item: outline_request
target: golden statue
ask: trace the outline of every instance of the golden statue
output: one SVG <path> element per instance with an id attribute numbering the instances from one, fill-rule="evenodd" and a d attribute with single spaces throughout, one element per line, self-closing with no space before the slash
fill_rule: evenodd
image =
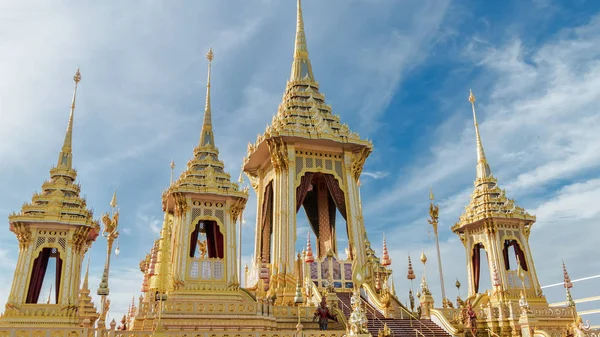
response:
<path id="1" fill-rule="evenodd" d="M 207 254 L 207 244 L 206 240 L 197 240 L 199 252 L 200 252 L 201 258 L 205 258 Z"/>
<path id="2" fill-rule="evenodd" d="M 432 204 L 430 204 L 429 211 L 429 212 L 431 219 L 428 220 L 429 223 L 433 225 L 436 225 L 438 222 L 439 206 Z"/>
<path id="3" fill-rule="evenodd" d="M 110 217 L 108 213 L 103 214 L 102 219 L 102 221 L 104 224 L 103 236 L 107 237 L 110 236 L 118 236 L 118 232 L 116 231 L 118 224 L 119 217 L 119 213 L 115 212 L 112 217 L 112 220 Z"/>

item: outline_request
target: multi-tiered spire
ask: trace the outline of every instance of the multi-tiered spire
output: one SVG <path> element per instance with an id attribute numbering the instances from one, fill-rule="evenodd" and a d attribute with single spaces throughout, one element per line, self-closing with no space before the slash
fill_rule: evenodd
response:
<path id="1" fill-rule="evenodd" d="M 387 266 L 391 265 L 392 261 L 389 255 L 389 254 L 386 242 L 385 236 L 383 236 L 383 240 L 382 255 L 381 263 L 383 266 Z"/>
<path id="2" fill-rule="evenodd" d="M 211 102 L 211 66 L 214 55 L 211 47 L 207 54 L 208 64 L 207 87 L 205 107 L 204 118 L 201 132 L 201 136 L 199 146 L 204 147 L 215 146 L 214 141 L 214 137 L 212 129 Z"/>
<path id="3" fill-rule="evenodd" d="M 471 90 L 468 98 L 472 108 L 476 139 L 477 161 L 475 188 L 471 196 L 470 202 L 461 216 L 458 223 L 452 229 L 456 231 L 460 227 L 470 224 L 488 217 L 499 217 L 504 218 L 508 217 L 531 221 L 535 221 L 535 217 L 525 212 L 524 208 L 515 205 L 514 200 L 506 198 L 505 190 L 500 189 L 497 184 L 497 179 L 493 177 L 490 167 L 485 155 L 476 114 L 475 103 L 476 99 Z"/>
<path id="4" fill-rule="evenodd" d="M 294 56 L 291 72 L 290 81 L 302 81 L 302 80 L 315 82 L 310 61 L 304 27 L 303 15 L 302 14 L 301 0 L 297 0 L 297 17 L 296 34 Z"/>
<path id="5" fill-rule="evenodd" d="M 100 227 L 97 221 L 93 219 L 93 212 L 87 209 L 86 199 L 80 197 L 80 185 L 75 182 L 77 173 L 72 164 L 72 148 L 74 116 L 77 90 L 81 77 L 79 68 L 73 77 L 75 83 L 68 124 L 62 148 L 58 156 L 57 165 L 50 170 L 50 179 L 43 183 L 41 193 L 34 193 L 31 203 L 24 204 L 20 213 L 11 215 L 9 219 L 10 224 L 32 221 L 67 223 L 89 227 L 92 231 L 90 238 L 91 241 L 98 235 Z"/>
<path id="6" fill-rule="evenodd" d="M 94 323 L 98 319 L 99 315 L 92 301 L 91 292 L 89 288 L 89 268 L 90 262 L 89 257 L 84 278 L 83 283 L 79 292 L 79 300 L 78 307 L 80 320 L 88 319 L 90 323 Z"/>
<path id="7" fill-rule="evenodd" d="M 331 106 L 325 103 L 325 97 L 319 90 L 319 84 L 315 79 L 310 61 L 305 32 L 301 0 L 297 0 L 297 10 L 295 44 L 291 73 L 280 105 L 277 112 L 263 134 L 259 135 L 255 144 L 249 144 L 247 157 L 244 163 L 250 162 L 252 156 L 264 141 L 278 137 L 298 137 L 308 139 L 325 139 L 350 145 L 350 148 L 358 150 L 363 149 L 369 153 L 372 148 L 371 142 L 360 138 L 358 134 L 350 130 L 347 124 L 342 124 L 338 115 L 333 114 Z"/>
<path id="8" fill-rule="evenodd" d="M 486 178 L 492 176 L 490 167 L 487 161 L 481 140 L 476 114 L 474 102 L 477 100 L 470 89 L 469 102 L 471 102 L 473 115 L 474 125 L 476 136 L 477 158 L 477 179 L 481 179 Z"/>
<path id="9" fill-rule="evenodd" d="M 181 175 L 177 181 L 173 182 L 165 194 L 163 196 L 163 200 L 171 192 L 209 193 L 225 195 L 232 195 L 247 198 L 247 192 L 241 190 L 237 183 L 231 181 L 231 176 L 224 171 L 224 164 L 218 157 L 219 152 L 215 144 L 212 122 L 211 97 L 211 70 L 214 54 L 211 47 L 206 56 L 208 61 L 207 89 L 203 123 L 198 146 L 194 150 L 194 157 L 187 163 L 187 168 Z"/>

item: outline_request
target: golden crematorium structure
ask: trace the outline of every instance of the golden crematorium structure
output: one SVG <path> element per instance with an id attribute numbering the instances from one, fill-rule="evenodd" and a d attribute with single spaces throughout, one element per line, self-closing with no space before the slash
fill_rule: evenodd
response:
<path id="1" fill-rule="evenodd" d="M 70 337 L 87 336 L 259 337 L 424 336 L 488 336 L 557 337 L 596 334 L 582 323 L 570 294 L 571 282 L 565 269 L 566 307 L 549 307 L 538 281 L 528 239 L 536 218 L 515 204 L 499 186 L 486 159 L 475 114 L 475 96 L 469 95 L 475 123 L 477 158 L 476 180 L 471 199 L 459 221 L 452 228 L 465 247 L 468 270 L 468 297 L 451 302 L 443 291 L 437 307 L 423 273 L 415 302 L 411 288 L 409 306 L 401 303 L 396 293 L 385 239 L 380 257 L 371 246 L 362 213 L 360 189 L 361 170 L 374 146 L 344 125 L 328 105 L 313 72 L 308 52 L 300 0 L 298 0 L 295 46 L 291 73 L 276 115 L 254 144 L 249 144 L 242 169 L 257 197 L 255 250 L 252 264 L 241 271 L 237 228 L 250 191 L 241 187 L 243 179 L 232 183 L 215 143 L 211 115 L 211 75 L 212 49 L 208 54 L 208 77 L 204 119 L 199 142 L 185 171 L 161 194 L 164 217 L 161 233 L 139 266 L 143 276 L 140 298 L 133 302 L 121 322 L 105 322 L 110 308 L 109 273 L 111 249 L 119 234 L 116 193 L 111 203 L 112 213 L 102 215 L 103 229 L 81 197 L 72 162 L 73 124 L 77 86 L 81 78 L 78 70 L 74 78 L 75 88 L 66 136 L 56 165 L 50 171 L 50 177 L 18 213 L 9 216 L 9 226 L 19 242 L 19 253 L 10 294 L 0 321 L 0 337 Z M 97 294 L 101 303 L 92 304 L 88 279 L 90 262 L 81 281 L 85 254 L 100 235 L 108 240 L 108 253 Z M 303 208 L 311 228 L 303 252 L 295 251 L 297 240 L 306 240 L 297 229 L 297 215 Z M 42 283 L 50 265 L 55 271 L 54 296 L 41 297 Z M 493 289 L 480 289 L 481 263 L 488 263 Z M 432 201 L 429 212 L 437 239 L 438 207 Z M 340 247 L 336 238 L 346 233 L 349 247 Z M 409 257 L 408 280 L 417 278 Z M 422 253 L 419 261 L 426 265 L 427 257 Z"/>

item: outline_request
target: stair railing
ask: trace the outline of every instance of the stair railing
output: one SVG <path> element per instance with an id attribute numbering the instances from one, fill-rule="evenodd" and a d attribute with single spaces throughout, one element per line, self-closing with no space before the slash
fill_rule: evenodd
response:
<path id="1" fill-rule="evenodd" d="M 422 332 L 415 328 L 413 328 L 415 332 L 415 337 L 420 337 L 417 335 L 421 335 L 421 337 L 425 337 L 425 336 Z"/>
<path id="2" fill-rule="evenodd" d="M 492 335 L 496 337 L 501 337 L 490 329 L 488 327 L 486 330 L 488 331 L 488 335 L 492 336 Z"/>
<path id="3" fill-rule="evenodd" d="M 410 312 L 403 307 L 401 305 L 400 307 L 405 313 L 409 315 L 411 324 L 412 327 L 412 324 L 413 320 L 417 321 L 421 327 L 423 327 L 433 334 L 435 334 L 435 333 L 430 327 L 426 325 L 420 320 Z"/>

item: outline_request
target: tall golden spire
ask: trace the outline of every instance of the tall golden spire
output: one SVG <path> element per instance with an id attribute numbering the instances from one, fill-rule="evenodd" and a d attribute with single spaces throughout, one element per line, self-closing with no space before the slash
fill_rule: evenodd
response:
<path id="1" fill-rule="evenodd" d="M 491 176 L 491 170 L 486 158 L 485 155 L 481 140 L 478 124 L 476 116 L 475 106 L 474 104 L 476 99 L 471 90 L 470 89 L 469 101 L 471 102 L 474 122 L 476 136 L 477 156 L 477 179 L 487 178 Z"/>
<path id="2" fill-rule="evenodd" d="M 206 56 L 208 60 L 207 90 L 206 95 L 205 110 L 200 142 L 200 147 L 205 147 L 207 146 L 214 147 L 214 137 L 212 128 L 211 107 L 211 64 L 214 57 L 213 51 L 211 47 Z"/>
<path id="3" fill-rule="evenodd" d="M 79 67 L 73 77 L 75 83 L 69 119 L 64 141 L 63 146 L 58 158 L 58 162 L 57 167 L 65 167 L 69 169 L 72 168 L 72 140 L 73 124 L 75 107 L 77 88 L 79 81 L 80 83 L 81 77 Z"/>
<path id="4" fill-rule="evenodd" d="M 301 4 L 301 0 L 297 0 L 297 21 L 295 45 L 294 56 L 291 72 L 290 81 L 296 81 L 305 80 L 314 81 L 311 63 L 310 63 L 306 39 Z"/>

